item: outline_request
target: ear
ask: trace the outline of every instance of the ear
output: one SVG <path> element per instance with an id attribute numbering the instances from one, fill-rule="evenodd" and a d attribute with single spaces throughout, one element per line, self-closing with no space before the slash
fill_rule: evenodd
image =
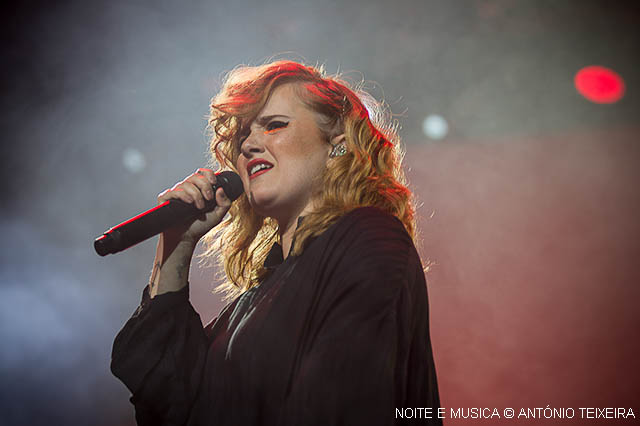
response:
<path id="1" fill-rule="evenodd" d="M 340 143 L 344 142 L 346 141 L 346 137 L 344 133 L 341 134 L 336 136 L 331 139 L 330 144 L 333 147 Z"/>
<path id="2" fill-rule="evenodd" d="M 331 139 L 330 144 L 331 148 L 329 152 L 327 161 L 329 161 L 333 158 L 342 156 L 348 152 L 346 145 L 346 138 L 344 134 L 341 134 Z"/>

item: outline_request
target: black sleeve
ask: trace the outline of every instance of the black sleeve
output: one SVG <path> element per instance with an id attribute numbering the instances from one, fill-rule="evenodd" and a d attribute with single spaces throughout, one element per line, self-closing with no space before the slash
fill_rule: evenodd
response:
<path id="1" fill-rule="evenodd" d="M 141 426 L 150 425 L 182 425 L 186 422 L 197 393 L 207 352 L 207 341 L 200 318 L 190 303 L 188 286 L 176 292 L 165 293 L 152 299 L 148 295 L 148 285 L 143 292 L 141 304 L 116 337 L 112 353 L 111 370 L 128 388 L 132 392 L 131 402 L 135 405 L 137 423 Z"/>
<path id="2" fill-rule="evenodd" d="M 281 423 L 288 425 L 350 425 L 354 424 L 383 425 L 400 424 L 404 422 L 396 413 L 396 409 L 430 407 L 436 415 L 439 402 L 435 371 L 429 335 L 427 294 L 424 274 L 416 251 L 410 238 L 399 220 L 376 209 L 365 209 L 352 215 L 332 239 L 337 242 L 327 249 L 332 253 L 326 266 L 328 281 L 319 301 L 312 325 L 309 331 L 313 338 L 304 352 L 292 380 Z M 441 425 L 438 419 L 420 419 L 420 424 Z"/>

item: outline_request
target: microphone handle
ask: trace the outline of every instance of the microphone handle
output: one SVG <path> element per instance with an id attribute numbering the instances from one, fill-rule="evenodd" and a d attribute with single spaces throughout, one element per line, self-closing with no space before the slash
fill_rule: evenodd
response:
<path id="1" fill-rule="evenodd" d="M 94 240 L 94 250 L 101 256 L 122 251 L 161 232 L 175 225 L 192 220 L 206 212 L 213 210 L 217 204 L 214 197 L 212 200 L 205 200 L 205 207 L 202 211 L 192 204 L 175 199 L 171 199 L 128 220 L 108 230 L 101 236 Z M 212 186 L 214 195 L 218 188 L 222 187 L 227 197 L 232 201 L 236 200 L 244 191 L 240 175 L 231 171 L 223 171 L 216 174 L 216 184 Z"/>
<path id="2" fill-rule="evenodd" d="M 169 228 L 182 222 L 186 222 L 215 208 L 216 204 L 215 199 L 205 201 L 205 209 L 201 210 L 191 204 L 175 199 L 168 200 L 110 229 L 94 241 L 94 250 L 101 256 L 117 253 L 156 235 Z"/>

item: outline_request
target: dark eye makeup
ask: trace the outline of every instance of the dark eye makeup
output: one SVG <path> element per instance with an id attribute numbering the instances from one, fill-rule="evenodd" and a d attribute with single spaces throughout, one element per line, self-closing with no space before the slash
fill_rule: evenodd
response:
<path id="1" fill-rule="evenodd" d="M 265 133 L 270 133 L 274 132 L 279 129 L 287 127 L 289 123 L 283 121 L 275 120 L 268 123 L 265 127 Z M 245 130 L 240 130 L 238 137 L 238 142 L 240 146 L 247 138 L 251 132 L 248 128 Z"/>
<path id="2" fill-rule="evenodd" d="M 287 126 L 289 122 L 277 121 L 279 120 L 274 120 L 269 123 L 265 128 L 267 132 L 270 132 L 275 130 L 276 129 L 283 128 Z"/>

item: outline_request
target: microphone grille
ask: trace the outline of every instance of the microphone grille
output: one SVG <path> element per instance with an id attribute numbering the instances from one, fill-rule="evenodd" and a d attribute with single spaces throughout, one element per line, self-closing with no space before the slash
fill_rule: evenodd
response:
<path id="1" fill-rule="evenodd" d="M 227 197 L 232 201 L 236 200 L 244 191 L 242 181 L 240 177 L 237 173 L 230 171 L 224 171 L 216 175 L 216 179 L 219 184 L 223 189 Z"/>

